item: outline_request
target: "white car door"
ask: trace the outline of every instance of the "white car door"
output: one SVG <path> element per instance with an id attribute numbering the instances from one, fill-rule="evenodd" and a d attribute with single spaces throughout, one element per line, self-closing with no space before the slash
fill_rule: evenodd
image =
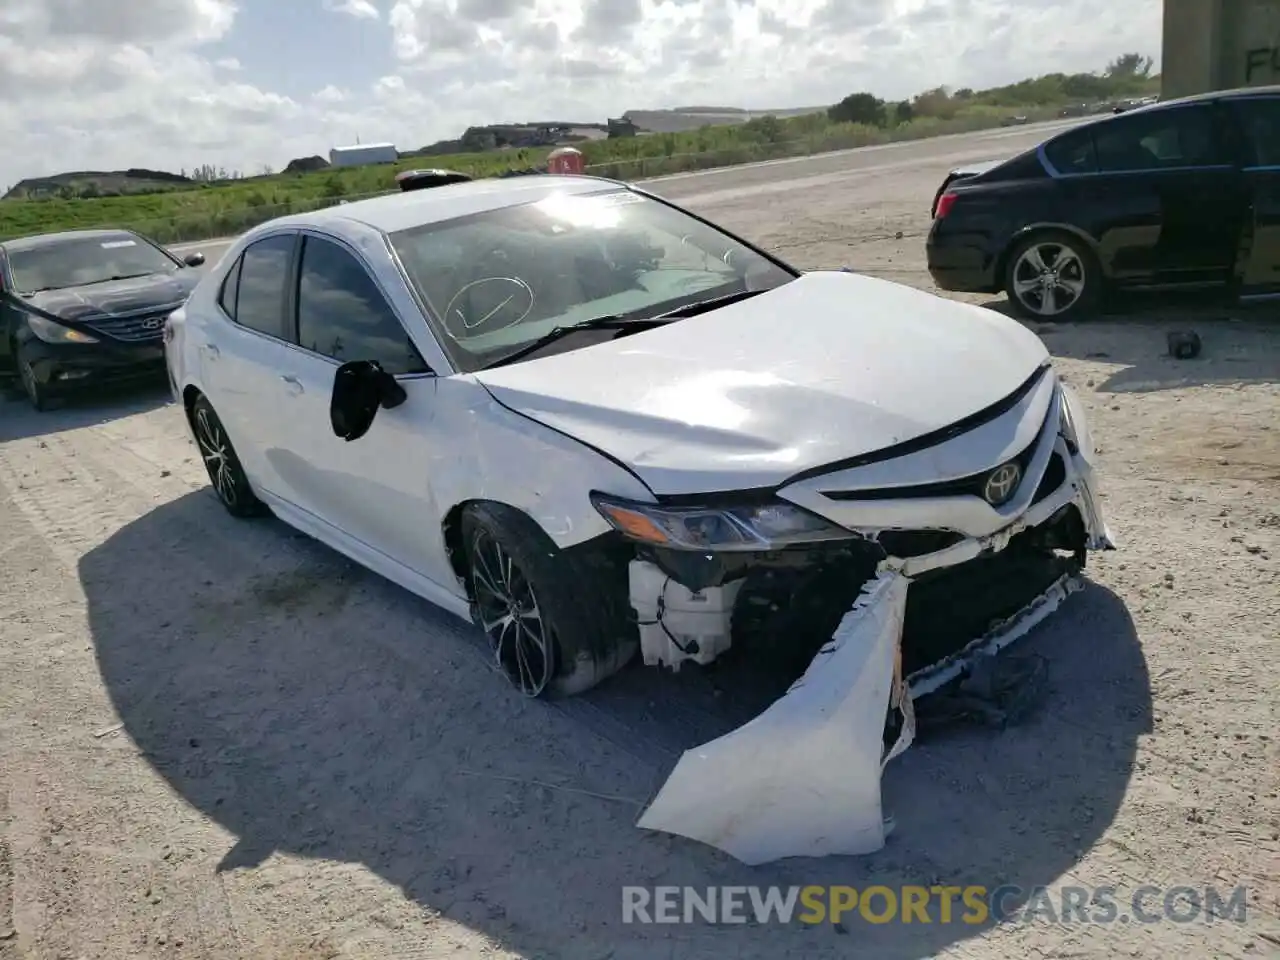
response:
<path id="1" fill-rule="evenodd" d="M 248 246 L 227 274 L 217 299 L 220 314 L 200 328 L 197 342 L 206 392 L 226 430 L 251 481 L 260 491 L 287 499 L 289 494 L 272 461 L 271 451 L 280 434 L 280 425 L 275 421 L 284 385 L 280 376 L 284 362 L 295 349 L 283 340 L 293 338 L 286 330 L 287 288 L 294 249 L 300 238 L 296 232 L 271 235 Z"/>
<path id="2" fill-rule="evenodd" d="M 431 443 L 436 381 L 377 282 L 352 250 L 332 240 L 309 234 L 303 240 L 296 296 L 297 348 L 291 350 L 284 373 L 286 395 L 278 422 L 283 436 L 275 459 L 297 505 L 348 537 L 454 592 L 457 588 L 440 527 L 441 511 L 433 499 L 431 483 L 432 464 L 447 453 Z M 392 409 L 380 409 L 368 433 L 351 443 L 331 432 L 330 403 L 335 372 L 341 363 L 353 360 L 374 360 L 398 379 L 408 396 L 404 403 Z"/>

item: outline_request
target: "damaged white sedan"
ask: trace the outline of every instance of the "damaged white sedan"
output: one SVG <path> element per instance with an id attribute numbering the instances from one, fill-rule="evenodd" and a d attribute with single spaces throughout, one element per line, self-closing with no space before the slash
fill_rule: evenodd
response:
<path id="1" fill-rule="evenodd" d="M 538 176 L 453 184 L 271 221 L 240 238 L 171 318 L 165 334 L 169 374 L 220 500 L 236 516 L 271 513 L 414 592 L 481 625 L 507 678 L 528 696 L 585 692 L 639 655 L 646 665 L 671 667 L 792 648 L 813 662 L 791 691 L 753 723 L 686 756 L 640 824 L 700 838 L 752 862 L 798 853 L 863 852 L 884 842 L 878 799 L 882 733 L 890 703 L 909 713 L 911 698 L 948 682 L 1051 610 L 1075 582 L 1087 551 L 1111 546 L 1094 487 L 1093 446 L 1080 404 L 1056 375 L 1040 339 L 1003 315 L 846 271 L 803 273 L 673 204 L 628 185 L 586 177 Z"/>

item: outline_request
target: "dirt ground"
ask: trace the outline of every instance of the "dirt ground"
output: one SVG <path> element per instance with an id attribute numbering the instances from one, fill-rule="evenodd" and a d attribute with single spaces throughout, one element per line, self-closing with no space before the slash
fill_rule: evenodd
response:
<path id="1" fill-rule="evenodd" d="M 1121 550 L 1090 558 L 1090 585 L 1024 643 L 1049 661 L 1050 694 L 1032 719 L 1001 732 L 966 728 L 913 747 L 886 772 L 885 796 L 898 828 L 881 854 L 747 868 L 704 846 L 635 829 L 633 822 L 682 749 L 715 735 L 724 719 L 703 679 L 687 671 L 670 680 L 636 667 L 589 696 L 553 705 L 525 702 L 492 674 L 475 631 L 272 521 L 236 523 L 215 503 L 178 412 L 157 389 L 36 416 L 18 402 L 0 403 L 0 958 L 7 960 L 553 957 L 569 960 L 823 957 L 922 958 L 1264 957 L 1280 952 L 1280 670 L 1280 319 L 1261 311 L 1159 302 L 1130 315 L 1038 330 L 1088 407 L 1102 451 L 1105 506 Z M 1118 887 L 1249 887 L 1247 922 L 951 925 L 623 926 L 621 885 L 814 884 L 1112 885 Z M 927 288 L 922 249 L 928 202 L 945 162 L 899 174 L 864 170 L 839 181 L 748 197 L 673 180 L 670 194 L 806 267 L 846 265 Z M 1163 356 L 1166 330 L 1184 325 L 1202 334 L 1204 356 L 1181 362 Z"/>

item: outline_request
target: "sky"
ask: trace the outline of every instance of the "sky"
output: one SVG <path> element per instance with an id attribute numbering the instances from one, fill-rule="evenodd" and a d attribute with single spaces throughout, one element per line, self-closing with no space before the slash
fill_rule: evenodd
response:
<path id="1" fill-rule="evenodd" d="M 459 135 L 469 125 L 542 119 L 598 122 L 627 110 L 699 105 L 774 108 L 828 104 L 861 89 L 895 100 L 940 85 L 981 88 L 1048 72 L 1096 70 L 1127 50 L 1159 57 L 1161 8 L 1158 0 L 843 0 L 115 0 L 0 0 L 0 191 L 23 178 L 73 170 L 184 169 L 209 164 L 252 174 L 353 142 L 393 142 L 403 151 Z"/>

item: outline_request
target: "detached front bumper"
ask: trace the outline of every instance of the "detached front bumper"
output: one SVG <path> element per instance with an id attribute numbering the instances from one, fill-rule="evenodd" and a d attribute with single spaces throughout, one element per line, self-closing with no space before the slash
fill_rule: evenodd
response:
<path id="1" fill-rule="evenodd" d="M 936 691 L 1027 634 L 1084 584 L 1079 576 L 1087 551 L 1115 549 L 1100 503 L 1093 465 L 1094 447 L 1077 400 L 1050 375 L 1017 404 L 974 430 L 919 455 L 935 464 L 953 461 L 957 442 L 984 449 L 1003 431 L 1005 452 L 1023 467 L 1022 490 L 1000 508 L 964 495 L 933 496 L 938 485 L 894 484 L 902 497 L 885 496 L 872 484 L 887 472 L 873 465 L 862 485 L 848 472 L 781 493 L 784 497 L 846 525 L 882 548 L 858 596 L 799 680 L 760 716 L 729 734 L 686 752 L 637 825 L 701 840 L 753 865 L 782 857 L 869 853 L 881 848 L 891 826 L 882 815 L 879 783 L 884 764 L 908 747 L 915 734 L 912 700 Z M 675 598 L 676 626 L 692 631 L 683 635 L 641 617 L 642 654 L 648 663 L 712 659 L 730 645 L 712 629 L 719 622 L 727 635 L 731 616 L 717 620 L 717 609 L 740 609 L 741 583 L 699 592 L 708 602 L 699 620 L 680 587 Z M 985 586 L 996 590 L 990 609 L 965 618 L 955 611 Z M 884 756 L 885 719 L 892 707 L 901 711 L 904 720 L 896 745 Z M 930 610 L 947 614 L 940 621 L 960 623 L 964 637 L 943 637 L 926 622 Z M 898 520 L 933 517 L 934 524 L 856 524 L 848 520 L 877 516 Z M 632 571 L 633 604 L 647 577 L 637 560 Z M 899 462 L 895 474 L 909 479 L 915 465 Z M 962 475 L 942 483 L 962 486 L 973 478 Z"/>

